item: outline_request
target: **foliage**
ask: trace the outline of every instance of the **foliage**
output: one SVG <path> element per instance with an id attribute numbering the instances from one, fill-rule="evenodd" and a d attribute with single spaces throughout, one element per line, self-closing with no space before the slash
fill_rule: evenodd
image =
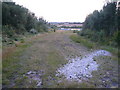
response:
<path id="1" fill-rule="evenodd" d="M 105 36 L 104 30 L 99 31 L 99 32 L 88 29 L 85 29 L 87 30 L 82 30 L 84 31 L 78 33 L 80 34 L 78 35 L 83 36 L 87 38 L 92 40 L 93 41 L 98 42 L 104 44 L 104 42 L 106 42 L 105 38 L 104 40 Z"/>
<path id="2" fill-rule="evenodd" d="M 95 10 L 94 12 L 87 16 L 85 21 L 83 25 L 83 30 L 78 34 L 80 35 L 90 39 L 90 40 L 101 43 L 102 44 L 104 44 L 112 46 L 120 46 L 116 43 L 118 43 L 120 36 L 118 35 L 119 33 L 119 27 L 117 26 L 120 26 L 120 23 L 117 22 L 119 22 L 120 14 L 119 9 L 116 9 L 116 4 L 118 3 L 114 2 L 110 2 L 108 3 L 105 5 L 104 5 L 102 10 L 99 10 L 101 11 Z"/>
<path id="3" fill-rule="evenodd" d="M 102 8 L 104 9 L 99 12 L 100 11 L 96 10 L 91 14 L 87 16 L 83 26 L 84 29 L 90 29 L 96 31 L 104 30 L 107 37 L 108 36 L 112 36 L 112 32 L 113 34 L 116 29 L 117 29 L 116 25 L 115 21 L 116 23 L 115 19 L 116 21 L 116 15 L 117 17 L 116 12 L 116 3 L 115 2 L 113 3 L 109 3 Z"/>
<path id="4" fill-rule="evenodd" d="M 5 41 L 6 38 L 12 39 L 13 38 L 17 39 L 14 37 L 21 35 L 25 35 L 26 32 L 30 32 L 31 28 L 32 29 L 38 30 L 35 32 L 47 32 L 48 30 L 48 24 L 43 18 L 39 18 L 39 20 L 35 15 L 35 14 L 31 12 L 26 8 L 25 8 L 22 6 L 15 4 L 15 2 L 3 2 L 2 5 L 2 28 L 3 26 L 2 31 L 3 38 L 4 40 L 2 41 Z"/>

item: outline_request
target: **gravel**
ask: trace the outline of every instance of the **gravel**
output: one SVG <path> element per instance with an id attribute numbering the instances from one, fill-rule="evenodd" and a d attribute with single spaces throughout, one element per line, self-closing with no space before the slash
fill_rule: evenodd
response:
<path id="1" fill-rule="evenodd" d="M 72 58 L 70 59 L 69 57 L 69 62 L 65 65 L 64 66 L 59 68 L 57 71 L 56 77 L 57 76 L 64 75 L 67 80 L 74 80 L 80 82 L 83 80 L 85 80 L 92 77 L 92 73 L 91 75 L 92 72 L 97 70 L 99 66 L 99 64 L 97 64 L 97 63 L 93 58 L 96 56 L 101 56 L 99 55 L 106 56 L 111 56 L 111 55 L 108 51 L 102 50 L 97 50 L 87 55 L 82 58 L 80 57 Z"/>
<path id="2" fill-rule="evenodd" d="M 37 85 L 35 86 L 40 87 L 42 84 L 41 74 L 42 75 L 39 70 L 39 72 L 31 71 L 30 71 L 28 72 L 24 75 L 22 76 L 27 76 L 30 80 L 30 82 L 33 82 L 31 80 L 33 80 L 37 82 Z"/>

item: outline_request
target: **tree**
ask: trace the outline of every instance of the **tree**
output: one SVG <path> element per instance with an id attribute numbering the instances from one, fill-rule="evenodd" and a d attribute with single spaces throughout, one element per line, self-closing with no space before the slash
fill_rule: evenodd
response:
<path id="1" fill-rule="evenodd" d="M 35 32 L 43 32 L 47 31 L 48 24 L 47 23 L 44 19 L 40 18 L 38 20 L 34 13 L 30 12 L 28 9 L 23 7 L 24 6 L 16 5 L 15 2 L 2 2 L 2 24 L 3 28 L 2 30 L 3 36 L 10 36 L 9 38 L 13 37 L 17 34 L 18 35 L 24 34 L 26 32 L 30 32 L 31 28 L 32 29 L 38 30 Z"/>
<path id="2" fill-rule="evenodd" d="M 120 9 L 116 9 L 116 7 L 117 3 L 115 2 L 108 2 L 108 3 L 104 5 L 102 10 L 98 11 L 96 10 L 92 13 L 87 16 L 83 25 L 83 30 L 80 35 L 83 35 L 90 38 L 95 41 L 107 41 L 108 43 L 111 42 L 112 39 L 114 42 L 113 37 L 117 43 L 117 39 L 119 39 L 119 38 L 118 34 L 116 34 L 120 28 Z M 108 42 L 107 40 L 109 40 Z"/>
<path id="3" fill-rule="evenodd" d="M 97 30 L 95 31 L 105 30 L 107 36 L 111 36 L 113 32 L 114 33 L 116 29 L 117 28 L 115 24 L 116 22 L 115 17 L 116 19 L 116 3 L 115 2 L 113 3 L 109 3 L 102 8 L 104 9 L 99 12 L 96 10 L 91 14 L 87 16 L 87 17 L 84 23 L 83 27 L 84 31 L 86 29 Z"/>

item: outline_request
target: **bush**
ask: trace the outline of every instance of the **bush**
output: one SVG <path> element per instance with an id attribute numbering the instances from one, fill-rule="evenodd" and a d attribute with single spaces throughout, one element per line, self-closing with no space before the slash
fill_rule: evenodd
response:
<path id="1" fill-rule="evenodd" d="M 79 34 L 80 36 L 84 36 L 89 38 L 90 37 L 93 35 L 93 31 L 88 29 L 84 30 L 82 30 Z"/>
<path id="2" fill-rule="evenodd" d="M 98 31 L 90 30 L 86 29 L 88 30 L 82 30 L 82 31 L 78 33 L 80 37 L 84 38 L 84 39 L 78 39 L 76 40 L 78 41 L 74 40 L 74 41 L 79 42 L 81 42 L 88 47 L 91 47 L 93 45 L 91 44 L 90 43 L 86 41 L 87 40 L 90 41 L 92 41 L 98 45 L 99 45 L 103 48 L 102 49 L 112 52 L 114 54 L 119 56 L 120 58 L 120 51 L 117 49 L 120 48 L 119 41 L 120 43 L 120 31 L 114 31 L 116 32 L 112 35 L 107 37 L 105 34 L 105 31 L 103 30 Z M 86 40 L 83 40 L 85 39 L 86 39 Z"/>
<path id="3" fill-rule="evenodd" d="M 84 36 L 86 38 L 90 39 L 92 41 L 97 42 L 101 44 L 109 44 L 110 38 L 109 37 L 105 37 L 105 33 L 104 30 L 96 31 L 88 29 L 84 30 L 82 30 L 79 34 L 80 36 Z"/>
<path id="4" fill-rule="evenodd" d="M 9 38 L 13 37 L 14 34 L 15 36 L 15 30 L 13 29 L 14 28 L 8 25 L 6 25 L 2 27 L 2 35 L 5 36 L 9 37 Z"/>

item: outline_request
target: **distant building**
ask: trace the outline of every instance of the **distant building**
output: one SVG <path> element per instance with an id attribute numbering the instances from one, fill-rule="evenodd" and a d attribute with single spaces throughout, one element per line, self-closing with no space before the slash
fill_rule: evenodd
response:
<path id="1" fill-rule="evenodd" d="M 57 22 L 59 23 L 54 22 L 56 23 L 51 23 L 51 24 L 56 26 L 59 27 L 82 27 L 83 25 L 83 23 L 78 22 L 80 23 L 76 22 Z"/>

